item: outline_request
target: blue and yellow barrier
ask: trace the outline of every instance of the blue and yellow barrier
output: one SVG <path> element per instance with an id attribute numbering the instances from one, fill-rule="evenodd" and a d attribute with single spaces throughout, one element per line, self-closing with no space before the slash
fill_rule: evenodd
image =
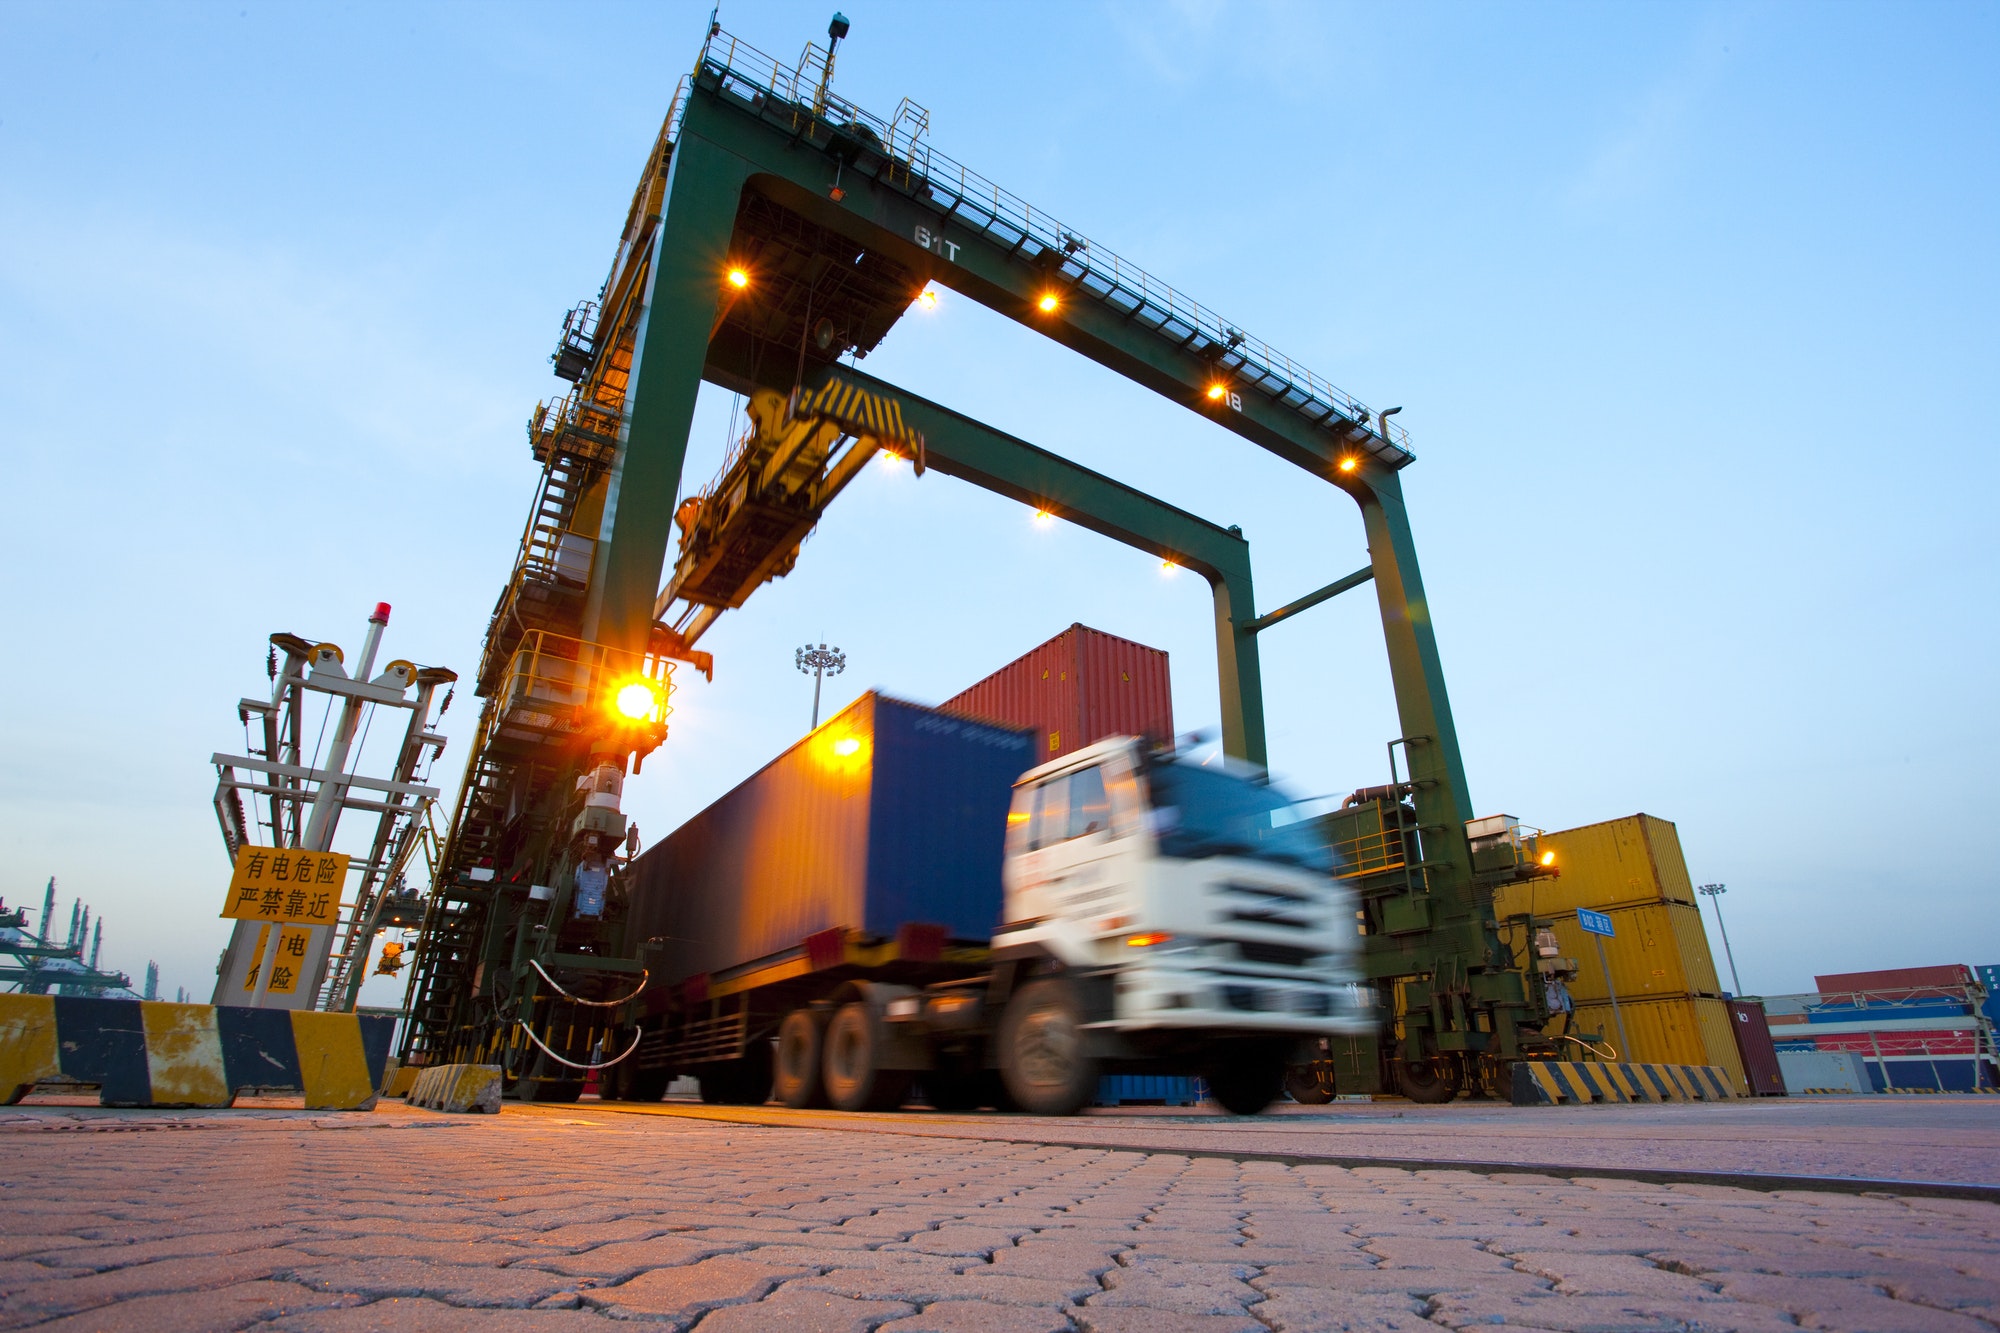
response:
<path id="1" fill-rule="evenodd" d="M 1512 1103 L 1521 1106 L 1599 1102 L 1670 1102 L 1727 1100 L 1739 1095 L 1722 1067 L 1621 1062 L 1587 1062 L 1521 1061 L 1513 1065 Z"/>
<path id="2" fill-rule="evenodd" d="M 0 1105 L 16 1103 L 44 1081 L 97 1085 L 101 1105 L 127 1107 L 227 1107 L 245 1089 L 283 1089 L 302 1093 L 308 1109 L 365 1110 L 374 1108 L 396 1020 L 382 1016 L 63 996 L 0 995 Z"/>

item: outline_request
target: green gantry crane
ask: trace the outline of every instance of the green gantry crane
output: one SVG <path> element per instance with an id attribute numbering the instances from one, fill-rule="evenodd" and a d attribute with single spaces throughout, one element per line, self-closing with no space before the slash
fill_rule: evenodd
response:
<path id="1" fill-rule="evenodd" d="M 579 883 L 619 864 L 618 785 L 664 737 L 674 663 L 713 670 L 695 643 L 714 618 L 793 566 L 803 536 L 871 451 L 888 448 L 1196 569 L 1214 587 L 1224 749 L 1259 765 L 1267 756 L 1255 636 L 1307 607 L 1371 580 L 1377 592 L 1402 734 L 1390 743 L 1389 782 L 1360 791 L 1327 820 L 1363 896 L 1367 971 L 1395 1016 L 1388 1041 L 1329 1052 L 1325 1072 L 1345 1090 L 1397 1089 L 1427 1100 L 1499 1088 L 1508 1061 L 1543 1052 L 1541 996 L 1497 932 L 1493 885 L 1542 872 L 1520 838 L 1468 839 L 1473 812 L 1399 478 L 1413 457 L 1402 429 L 1212 312 L 928 145 L 928 114 L 907 100 L 885 121 L 830 92 L 838 18 L 828 42 L 788 68 L 713 27 L 648 156 L 604 288 L 568 315 L 552 362 L 574 389 L 530 417 L 530 443 L 544 468 L 515 569 L 496 607 L 477 684 L 485 707 L 418 945 L 404 1035 L 405 1061 L 499 1060 L 516 1095 L 564 1100 L 625 1045 L 620 1006 L 646 984 L 645 950 L 611 917 L 580 924 L 565 911 Z M 1370 565 L 1261 618 L 1254 613 L 1248 547 L 1241 536 L 853 369 L 933 283 L 984 304 L 1268 450 L 1350 497 L 1360 509 Z M 750 396 L 752 426 L 711 485 L 682 498 L 684 454 L 702 380 Z"/>

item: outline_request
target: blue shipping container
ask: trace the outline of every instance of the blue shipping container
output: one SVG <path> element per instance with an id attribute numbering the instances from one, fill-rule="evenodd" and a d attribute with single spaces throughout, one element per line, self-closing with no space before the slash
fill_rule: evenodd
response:
<path id="1" fill-rule="evenodd" d="M 1986 991 L 1986 998 L 1982 1005 L 1982 1012 L 1989 1021 L 2000 1025 L 2000 964 L 1975 966 L 1974 971 L 1980 983 Z"/>
<path id="2" fill-rule="evenodd" d="M 631 922 L 636 938 L 662 941 L 654 978 L 667 986 L 699 974 L 714 974 L 791 950 L 822 930 L 849 929 L 877 939 L 894 939 L 904 924 L 939 925 L 950 940 L 985 942 L 999 921 L 1005 818 L 1014 781 L 1034 763 L 1030 734 L 967 720 L 870 692 L 637 858 L 631 876 Z"/>

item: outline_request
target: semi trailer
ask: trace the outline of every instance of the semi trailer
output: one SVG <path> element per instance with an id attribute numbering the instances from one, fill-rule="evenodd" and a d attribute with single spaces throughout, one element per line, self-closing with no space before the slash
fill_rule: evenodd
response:
<path id="1" fill-rule="evenodd" d="M 1034 768 L 1031 734 L 868 693 L 636 859 L 621 873 L 626 931 L 649 969 L 630 1055 L 613 1068 L 613 1094 L 656 1100 L 677 1075 L 694 1075 L 709 1102 L 891 1110 L 918 1090 L 937 1109 L 1016 1108 L 1038 1114 L 1072 1114 L 1091 1102 L 1101 1073 L 1197 1074 L 1227 1111 L 1256 1114 L 1280 1095 L 1287 1066 L 1310 1059 L 1326 1037 L 1375 1030 L 1374 991 L 1358 983 L 1356 900 L 1340 882 L 1318 829 L 1259 771 L 1218 757 L 1202 764 L 1136 737 L 1111 737 Z"/>

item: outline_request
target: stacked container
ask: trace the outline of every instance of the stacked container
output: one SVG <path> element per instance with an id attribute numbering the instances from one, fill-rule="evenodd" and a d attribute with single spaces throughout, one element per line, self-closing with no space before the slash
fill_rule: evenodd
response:
<path id="1" fill-rule="evenodd" d="M 1993 1023 L 1981 1007 L 1990 1001 L 1988 992 L 1968 966 L 1957 964 L 1817 976 L 1817 993 L 1776 998 L 1769 1003 L 1769 1029 L 1781 1056 L 1848 1054 L 1860 1059 L 1875 1090 L 1965 1091 L 2000 1084 L 2000 1058 L 1996 1058 Z"/>
<path id="2" fill-rule="evenodd" d="M 1164 745 L 1174 737 L 1168 653 L 1077 623 L 944 703 L 941 710 L 1035 732 L 1035 764 L 1045 763 L 1113 735 L 1141 735 Z"/>
<path id="3" fill-rule="evenodd" d="M 1504 887 L 1495 894 L 1495 910 L 1505 928 L 1508 917 L 1532 915 L 1554 931 L 1562 953 L 1576 960 L 1580 970 L 1568 989 L 1576 1003 L 1574 1029 L 1601 1032 L 1616 1045 L 1620 1017 L 1630 1046 L 1619 1057 L 1631 1061 L 1715 1065 L 1724 1069 L 1743 1093 L 1754 1092 L 1738 1048 L 1735 1019 L 1725 1002 L 1676 830 L 1671 822 L 1639 813 L 1630 817 L 1541 835 L 1537 849 L 1554 854 L 1559 877 Z M 1604 964 L 1600 966 L 1596 940 L 1577 925 L 1577 908 L 1597 910 L 1611 916 L 1616 935 L 1602 940 Z M 1510 931 L 1517 949 L 1525 944 L 1518 928 Z M 1610 1001 L 1614 988 L 1620 1012 L 1615 1019 Z"/>

